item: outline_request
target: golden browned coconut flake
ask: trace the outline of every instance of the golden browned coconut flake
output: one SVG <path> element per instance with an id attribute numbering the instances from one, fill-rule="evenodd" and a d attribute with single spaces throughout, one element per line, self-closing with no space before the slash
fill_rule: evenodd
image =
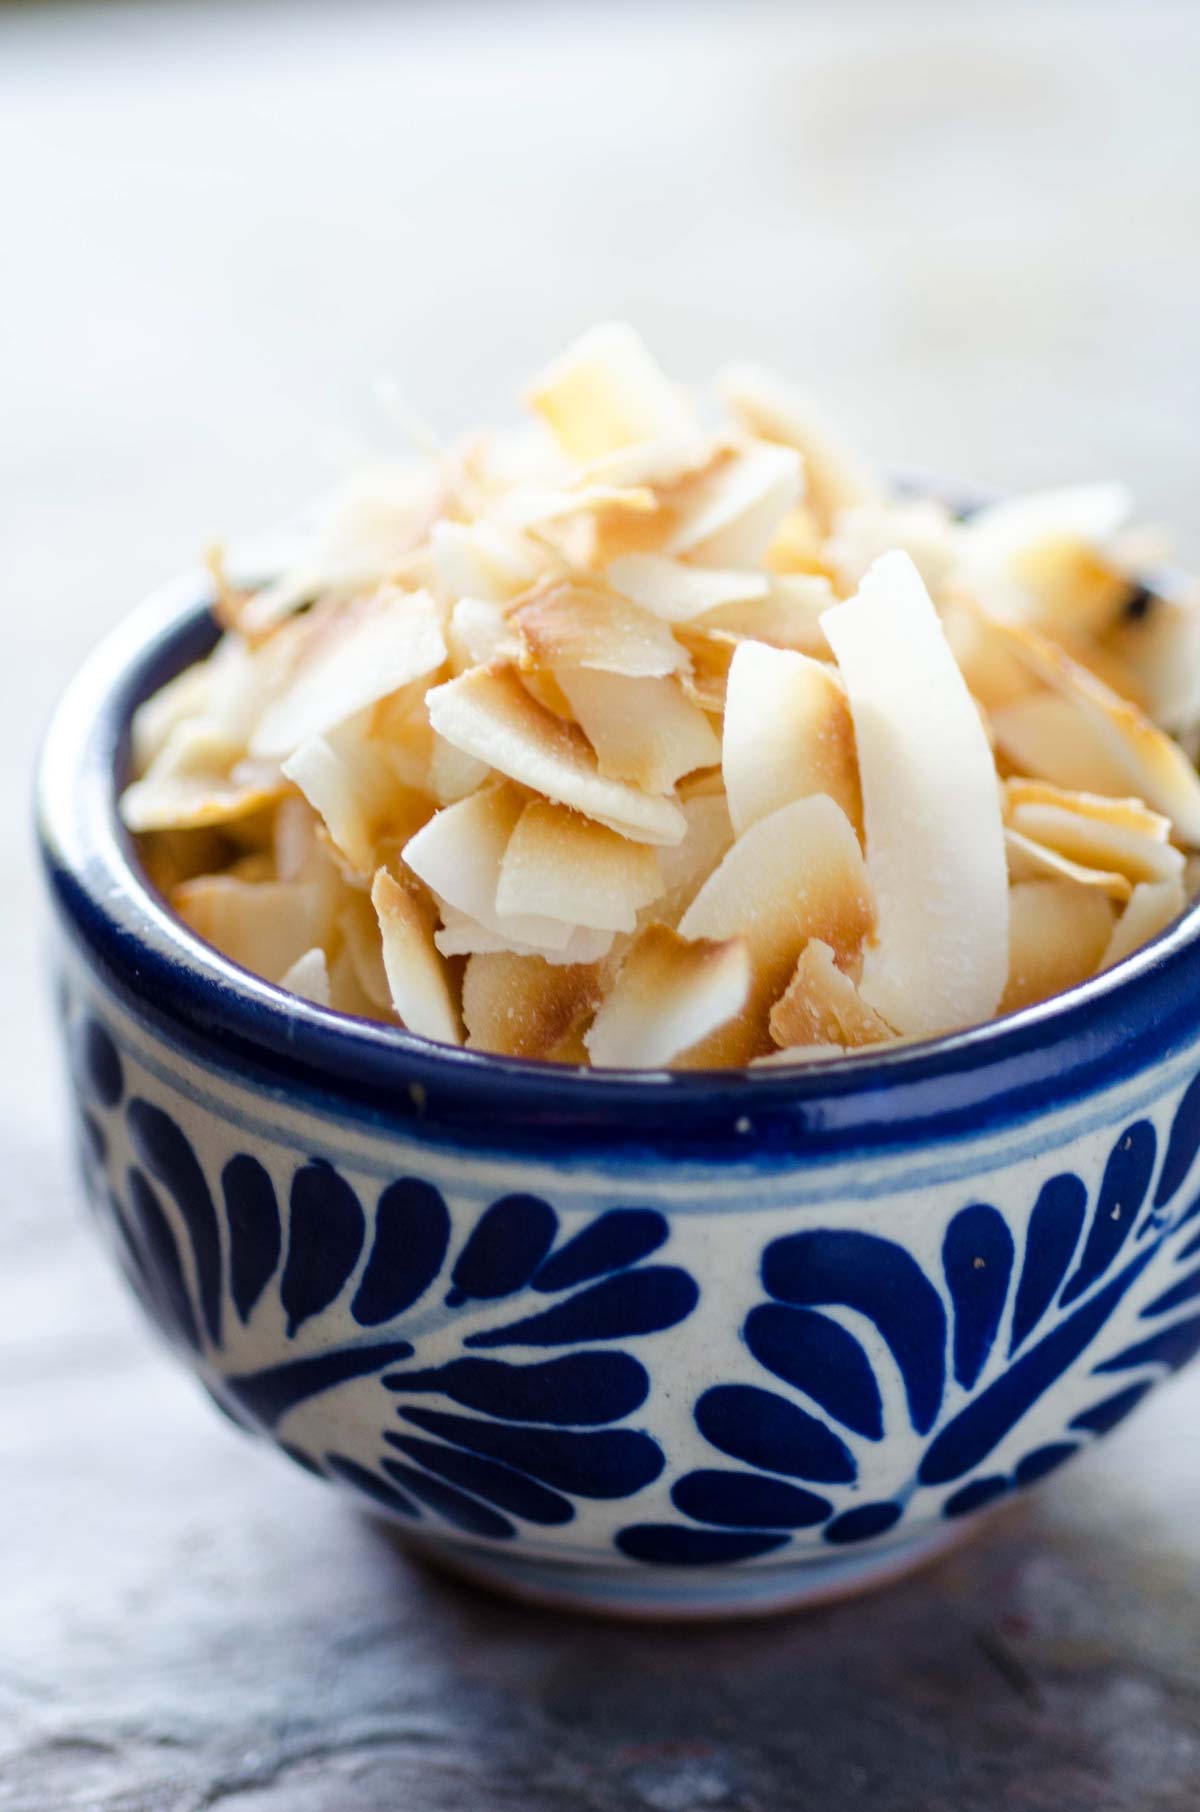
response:
<path id="1" fill-rule="evenodd" d="M 895 494 L 801 393 L 750 367 L 722 380 L 723 421 L 665 376 L 631 328 L 609 324 L 586 333 L 529 386 L 532 426 L 364 472 L 334 496 L 290 570 L 253 590 L 213 563 L 218 646 L 137 708 L 122 813 L 153 882 L 196 935 L 251 972 L 309 1005 L 509 1057 L 608 1068 L 798 1065 L 934 1036 L 1049 998 L 1121 962 L 1168 927 L 1200 887 L 1200 590 L 1165 567 L 1160 539 L 1132 526 L 1125 489 L 1100 483 L 1001 500 L 960 519 L 943 498 Z"/>

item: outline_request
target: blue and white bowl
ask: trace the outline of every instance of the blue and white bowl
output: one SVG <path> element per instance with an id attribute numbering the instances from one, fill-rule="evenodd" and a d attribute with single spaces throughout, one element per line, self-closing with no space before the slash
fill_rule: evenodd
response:
<path id="1" fill-rule="evenodd" d="M 189 578 L 120 628 L 91 660 L 63 701 L 44 751 L 40 795 L 42 844 L 60 933 L 61 997 L 87 1191 L 138 1298 L 221 1406 L 459 1571 L 530 1597 L 619 1614 L 755 1613 L 858 1588 L 910 1566 L 1114 1428 L 1150 1388 L 1200 1349 L 1200 922 L 1195 911 L 1119 968 L 1056 1000 L 967 1033 L 881 1055 L 757 1073 L 591 1074 L 440 1047 L 301 1003 L 231 964 L 195 938 L 144 882 L 114 809 L 133 705 L 214 640 L 201 581 Z"/>

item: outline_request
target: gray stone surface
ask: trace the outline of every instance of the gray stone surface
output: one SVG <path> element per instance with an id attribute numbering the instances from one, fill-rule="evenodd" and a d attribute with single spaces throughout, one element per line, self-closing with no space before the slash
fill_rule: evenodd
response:
<path id="1" fill-rule="evenodd" d="M 0 10 L 0 547 L 5 633 L 0 679 L 0 880 L 4 1158 L 0 1220 L 0 1812 L 704 1812 L 1194 1812 L 1200 1801 L 1200 1378 L 1176 1381 L 1121 1434 L 947 1563 L 875 1599 L 777 1623 L 688 1632 L 607 1628 L 504 1607 L 408 1566 L 382 1531 L 224 1425 L 152 1343 L 106 1267 L 76 1202 L 44 1006 L 34 883 L 20 805 L 36 726 L 80 653 L 121 609 L 220 530 L 243 531 L 291 510 L 364 448 L 396 440 L 373 386 L 388 371 L 413 408 L 447 430 L 499 407 L 543 352 L 593 316 L 630 313 L 685 374 L 748 347 L 804 375 L 883 452 L 1011 483 L 1122 472 L 1194 547 L 1200 372 L 1199 9 L 1189 4 L 922 5 L 863 0 L 770 7 L 183 6 L 164 4 Z"/>

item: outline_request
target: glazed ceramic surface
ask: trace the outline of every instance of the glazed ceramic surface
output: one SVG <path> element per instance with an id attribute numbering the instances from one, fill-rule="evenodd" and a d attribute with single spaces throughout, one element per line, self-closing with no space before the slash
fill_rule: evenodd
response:
<path id="1" fill-rule="evenodd" d="M 440 1049 L 288 999 L 199 944 L 142 885 L 114 817 L 130 705 L 212 640 L 194 587 L 182 587 L 102 648 L 63 705 L 43 759 L 42 836 L 61 935 L 61 999 L 89 1198 L 147 1311 L 227 1412 L 463 1570 L 544 1599 L 654 1615 L 757 1610 L 850 1589 L 908 1565 L 1114 1428 L 1154 1384 L 1200 1349 L 1200 954 L 1191 917 L 1116 972 L 1055 1003 L 947 1041 L 785 1073 L 597 1076 Z"/>

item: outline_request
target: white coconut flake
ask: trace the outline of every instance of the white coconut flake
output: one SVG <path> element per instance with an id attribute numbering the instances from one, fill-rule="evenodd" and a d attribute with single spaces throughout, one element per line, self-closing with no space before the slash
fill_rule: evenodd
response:
<path id="1" fill-rule="evenodd" d="M 331 1007 L 331 990 L 329 970 L 324 950 L 318 946 L 307 951 L 293 963 L 280 979 L 279 987 L 313 1004 L 326 1008 Z"/>
<path id="2" fill-rule="evenodd" d="M 866 952 L 861 987 L 863 998 L 900 1032 L 935 1035 L 992 1017 L 1006 984 L 1008 884 L 1000 795 L 986 734 L 919 574 L 909 556 L 896 551 L 875 562 L 854 598 L 829 610 L 821 620 L 845 682 L 855 729 L 863 794 L 867 859 L 878 905 L 878 939 Z"/>
<path id="3" fill-rule="evenodd" d="M 819 793 L 829 794 L 855 825 L 861 824 L 861 803 L 854 733 L 843 685 L 833 669 L 800 653 L 747 640 L 736 648 L 729 672 L 726 694 L 722 767 L 731 818 L 737 834 L 790 801 Z"/>
<path id="4" fill-rule="evenodd" d="M 598 1068 L 654 1068 L 671 1063 L 735 1018 L 744 1008 L 751 985 L 751 961 L 745 939 L 687 941 L 664 925 L 649 925 L 631 947 L 584 1040 L 593 1065 Z"/>

